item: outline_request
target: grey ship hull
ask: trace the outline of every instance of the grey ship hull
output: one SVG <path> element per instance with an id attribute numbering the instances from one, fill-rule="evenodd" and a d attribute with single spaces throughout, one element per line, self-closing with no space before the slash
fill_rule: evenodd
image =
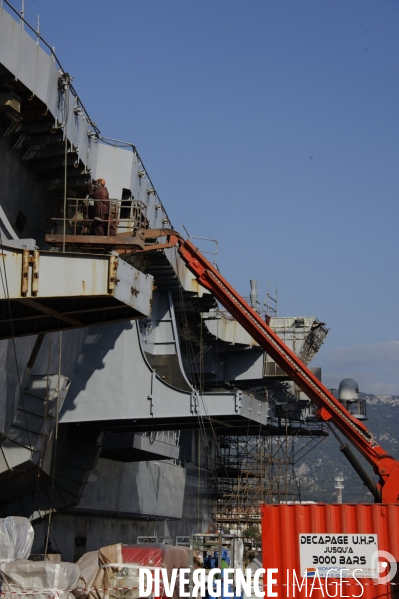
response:
<path id="1" fill-rule="evenodd" d="M 195 530 L 205 531 L 216 518 L 215 479 L 220 434 L 267 434 L 280 432 L 279 406 L 290 403 L 291 425 L 297 433 L 309 410 L 307 399 L 270 393 L 268 402 L 260 393 L 270 384 L 275 390 L 286 378 L 238 325 L 232 334 L 229 319 L 219 313 L 214 299 L 198 285 L 173 250 L 166 250 L 143 261 L 131 256 L 129 268 L 118 266 L 119 288 L 135 289 L 134 295 L 97 290 L 88 272 L 84 287 L 92 292 L 71 293 L 83 267 L 83 256 L 78 254 L 75 265 L 65 269 L 66 257 L 45 244 L 47 199 L 62 196 L 66 172 L 68 193 L 84 199 L 87 180 L 104 177 L 111 196 L 121 203 L 129 221 L 134 200 L 143 203 L 148 229 L 172 226 L 135 146 L 102 139 L 54 55 L 27 28 L 23 29 L 6 3 L 0 9 L 0 86 L 2 93 L 0 120 L 0 227 L 4 258 L 1 269 L 0 326 L 3 330 L 0 351 L 0 515 L 23 515 L 33 520 L 36 532 L 34 552 L 42 553 L 47 532 L 47 515 L 53 511 L 51 545 L 60 549 L 65 559 L 74 560 L 86 551 L 115 542 L 136 542 L 137 537 L 185 537 Z M 308 362 L 328 333 L 314 317 L 300 323 L 294 318 L 278 324 L 297 353 L 305 352 Z M 55 274 L 43 293 L 46 269 L 39 274 L 39 291 L 34 291 L 33 273 L 28 291 L 20 294 L 20 271 L 10 263 L 19 260 L 27 248 L 34 269 L 34 250 L 39 251 L 39 264 L 51 263 Z M 105 257 L 95 252 L 84 258 L 101 270 Z M 13 93 L 19 106 L 6 103 Z M 8 282 L 17 281 L 11 294 Z"/>

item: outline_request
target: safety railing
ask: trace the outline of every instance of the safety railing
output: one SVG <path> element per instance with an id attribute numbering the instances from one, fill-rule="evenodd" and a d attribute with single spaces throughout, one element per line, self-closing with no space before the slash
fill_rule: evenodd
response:
<path id="1" fill-rule="evenodd" d="M 139 174 L 140 178 L 144 176 L 148 179 L 149 187 L 147 191 L 154 195 L 157 200 L 158 207 L 162 210 L 163 215 L 162 221 L 165 226 L 173 228 L 171 221 L 152 180 L 136 147 L 133 143 L 103 136 L 99 136 L 100 141 L 105 144 L 113 147 L 131 150 L 134 154 L 140 166 L 140 170 Z"/>
<path id="2" fill-rule="evenodd" d="M 367 408 L 367 404 L 365 400 L 359 399 L 355 401 L 350 403 L 348 401 L 346 406 L 350 413 L 360 420 L 366 420 L 368 419 Z"/>
<path id="3" fill-rule="evenodd" d="M 182 225 L 182 235 L 184 239 L 191 240 L 198 240 L 202 243 L 203 247 L 199 248 L 202 254 L 206 254 L 209 255 L 209 259 L 216 268 L 218 268 L 217 262 L 218 254 L 218 242 L 216 239 L 197 236 L 190 235 L 187 230 L 183 223 Z M 206 242 L 204 244 L 202 242 Z"/>
<path id="4" fill-rule="evenodd" d="M 0 0 L 0 8 L 7 7 L 9 13 L 17 17 L 20 23 L 21 27 L 26 26 L 28 32 L 36 41 L 36 42 L 51 55 L 59 68 L 62 74 L 66 74 L 66 72 L 63 68 L 58 58 L 55 53 L 55 48 L 50 46 L 41 35 L 39 19 L 38 21 L 36 30 L 24 17 L 25 11 L 18 12 L 8 0 Z M 86 109 L 72 84 L 69 84 L 69 87 L 74 97 L 75 97 L 76 105 L 81 108 L 85 115 L 88 123 L 92 126 L 96 137 L 100 136 L 100 131 L 97 126 L 91 119 Z"/>
<path id="5" fill-rule="evenodd" d="M 47 233 L 55 235 L 79 236 L 84 235 L 107 236 L 120 234 L 135 236 L 138 231 L 147 227 L 146 210 L 145 204 L 137 200 L 131 200 L 129 207 L 124 200 L 123 212 L 121 216 L 121 201 L 114 199 L 92 199 L 66 198 L 66 210 L 64 215 L 64 199 L 48 199 L 47 213 L 48 217 Z"/>
<path id="6" fill-rule="evenodd" d="M 157 431 L 145 432 L 141 433 L 142 436 L 149 437 L 152 442 L 156 441 L 155 440 L 172 445 L 177 446 L 179 445 L 180 434 L 180 430 L 170 430 L 166 431 Z"/>
<path id="7" fill-rule="evenodd" d="M 139 433 L 141 436 L 146 437 L 150 439 L 150 443 L 152 444 L 156 441 L 171 445 L 179 448 L 180 436 L 180 430 L 167 430 L 165 431 L 150 431 Z M 184 456 L 184 448 L 180 446 L 179 458 L 173 458 L 168 461 L 177 466 L 183 466 L 185 461 Z"/>
<path id="8" fill-rule="evenodd" d="M 352 401 L 343 400 L 339 400 L 342 404 L 353 416 L 359 420 L 368 420 L 367 403 L 365 399 L 359 399 Z M 307 408 L 307 420 L 317 420 L 316 414 L 317 408 L 314 404 L 310 404 Z M 331 392 L 335 395 L 333 388 Z"/>

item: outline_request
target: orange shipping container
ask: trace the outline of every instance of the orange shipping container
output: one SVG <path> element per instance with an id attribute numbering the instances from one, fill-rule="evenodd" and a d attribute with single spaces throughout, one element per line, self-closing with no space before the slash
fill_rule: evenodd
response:
<path id="1" fill-rule="evenodd" d="M 360 596 L 366 599 L 399 599 L 399 587 L 394 584 L 399 581 L 399 571 L 391 583 L 375 584 L 375 579 L 363 576 L 372 575 L 371 556 L 378 550 L 388 552 L 394 557 L 386 562 L 399 562 L 399 504 L 281 504 L 279 505 L 262 505 L 262 539 L 263 565 L 265 569 L 275 568 L 279 571 L 271 576 L 278 581 L 273 590 L 279 598 L 294 597 L 311 597 L 315 599 L 332 596 L 341 597 L 353 597 Z M 293 570 L 300 584 L 304 583 L 301 591 L 296 584 L 293 589 Z M 340 568 L 349 568 L 342 572 L 342 579 L 351 581 L 340 584 Z M 355 568 L 362 569 L 355 574 L 359 581 L 354 580 L 351 570 Z M 320 580 L 314 577 L 316 568 L 320 575 Z M 325 576 L 328 569 L 327 585 Z M 304 579 L 305 570 L 308 576 Z M 384 573 L 389 571 L 389 565 Z"/>

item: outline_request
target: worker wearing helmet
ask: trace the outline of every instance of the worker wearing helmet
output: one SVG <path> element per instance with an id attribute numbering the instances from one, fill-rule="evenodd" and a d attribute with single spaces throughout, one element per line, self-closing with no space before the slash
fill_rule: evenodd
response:
<path id="1" fill-rule="evenodd" d="M 99 236 L 109 235 L 113 236 L 116 235 L 116 223 L 117 217 L 115 207 L 111 205 L 108 191 L 106 187 L 106 183 L 104 179 L 100 178 L 92 183 L 90 182 L 87 184 L 89 197 L 95 200 L 94 204 L 95 212 L 95 216 L 91 226 L 91 234 Z"/>

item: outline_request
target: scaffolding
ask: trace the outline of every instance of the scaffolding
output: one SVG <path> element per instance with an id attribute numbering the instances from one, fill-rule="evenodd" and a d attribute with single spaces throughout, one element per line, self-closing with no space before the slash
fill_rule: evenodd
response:
<path id="1" fill-rule="evenodd" d="M 256 556 L 261 550 L 261 514 L 260 507 L 262 503 L 279 503 L 283 501 L 300 501 L 300 490 L 294 467 L 295 459 L 294 438 L 289 436 L 281 437 L 263 434 L 258 436 L 232 435 L 220 435 L 219 440 L 219 452 L 217 460 L 216 521 L 219 531 L 244 537 L 244 559 L 248 562 Z"/>
<path id="2" fill-rule="evenodd" d="M 261 517 L 260 508 L 261 503 L 279 503 L 283 501 L 300 501 L 300 490 L 294 467 L 295 461 L 295 454 L 294 437 L 288 436 L 283 437 L 260 435 L 256 437 L 235 435 L 224 435 L 219 437 L 219 452 L 217 462 L 217 473 L 218 477 L 217 492 L 217 521 L 220 527 L 224 530 L 228 528 L 244 535 L 247 529 L 260 524 Z"/>
<path id="3" fill-rule="evenodd" d="M 298 422 L 296 427 L 286 419 L 280 419 L 279 427 L 271 425 L 269 432 L 258 436 L 240 435 L 219 435 L 218 444 L 219 449 L 216 466 L 216 522 L 219 530 L 226 533 L 242 536 L 245 541 L 244 556 L 247 562 L 258 554 L 261 549 L 261 503 L 272 504 L 297 502 L 301 500 L 300 486 L 296 471 L 297 462 L 327 435 L 326 431 L 319 425 L 312 427 Z M 283 432 L 285 421 L 285 435 Z"/>

